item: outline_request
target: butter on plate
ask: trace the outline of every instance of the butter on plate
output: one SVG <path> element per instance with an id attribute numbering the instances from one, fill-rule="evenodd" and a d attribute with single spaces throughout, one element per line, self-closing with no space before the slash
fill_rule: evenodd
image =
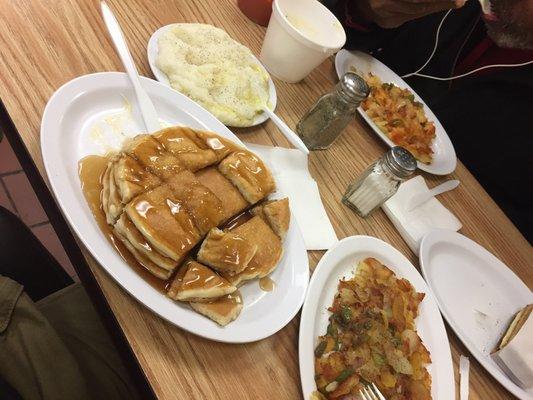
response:
<path id="1" fill-rule="evenodd" d="M 518 312 L 512 321 L 509 327 L 506 331 L 496 350 L 491 355 L 494 360 L 507 375 L 518 385 L 527 390 L 533 387 L 533 308 L 533 304 L 530 304 Z"/>

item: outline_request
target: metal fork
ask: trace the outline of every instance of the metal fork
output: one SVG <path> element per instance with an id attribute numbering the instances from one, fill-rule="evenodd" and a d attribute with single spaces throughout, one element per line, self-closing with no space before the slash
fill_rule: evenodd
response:
<path id="1" fill-rule="evenodd" d="M 373 383 L 369 385 L 360 390 L 360 394 L 363 400 L 386 400 L 385 398 L 377 387 L 377 386 Z"/>

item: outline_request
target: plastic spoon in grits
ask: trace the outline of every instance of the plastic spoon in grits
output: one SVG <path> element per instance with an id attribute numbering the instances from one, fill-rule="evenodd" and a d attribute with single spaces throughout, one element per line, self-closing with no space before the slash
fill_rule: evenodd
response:
<path id="1" fill-rule="evenodd" d="M 309 150 L 297 134 L 285 124 L 283 120 L 282 120 L 272 111 L 265 106 L 262 109 L 269 117 L 278 128 L 289 141 L 295 147 L 307 155 L 309 154 Z"/>
<path id="2" fill-rule="evenodd" d="M 147 129 L 148 133 L 153 133 L 161 129 L 156 110 L 149 96 L 143 88 L 139 78 L 138 72 L 121 29 L 114 15 L 108 5 L 102 0 L 101 8 L 104 21 L 120 59 L 130 79 L 135 92 L 140 110 Z"/>

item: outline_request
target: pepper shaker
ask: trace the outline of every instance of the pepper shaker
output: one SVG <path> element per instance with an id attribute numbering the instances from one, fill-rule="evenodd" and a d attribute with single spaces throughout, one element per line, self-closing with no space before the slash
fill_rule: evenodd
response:
<path id="1" fill-rule="evenodd" d="M 341 201 L 362 217 L 366 217 L 396 193 L 400 184 L 415 172 L 417 165 L 416 161 L 412 154 L 404 148 L 399 146 L 396 146 L 391 149 L 380 159 L 369 166 L 357 180 L 348 187 L 346 192 Z"/>
<path id="2" fill-rule="evenodd" d="M 327 149 L 334 141 L 355 115 L 356 111 L 360 104 L 369 94 L 369 88 L 365 80 L 355 73 L 347 72 L 341 79 L 333 91 L 322 96 L 316 103 L 303 117 L 296 126 L 297 132 L 309 150 L 318 150 Z"/>

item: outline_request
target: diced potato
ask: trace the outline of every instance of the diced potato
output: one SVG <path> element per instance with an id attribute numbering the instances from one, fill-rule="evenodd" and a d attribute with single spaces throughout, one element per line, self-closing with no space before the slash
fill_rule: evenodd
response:
<path id="1" fill-rule="evenodd" d="M 332 337 L 328 336 L 326 339 L 326 345 L 324 353 L 328 353 L 334 350 L 337 346 L 336 340 Z"/>
<path id="2" fill-rule="evenodd" d="M 421 341 L 419 337 L 416 332 L 410 329 L 407 329 L 402 332 L 401 336 L 403 341 L 407 344 L 408 350 L 408 355 L 414 354 L 412 353 L 417 350 L 421 343 Z"/>
<path id="3" fill-rule="evenodd" d="M 384 352 L 386 352 L 387 361 L 392 367 L 395 371 L 402 374 L 411 375 L 413 374 L 413 368 L 409 361 L 401 351 L 397 349 L 388 349 Z"/>
<path id="4" fill-rule="evenodd" d="M 394 376 L 390 371 L 386 370 L 382 372 L 380 377 L 382 385 L 387 388 L 394 388 L 396 384 L 397 380 L 395 376 Z"/>
<path id="5" fill-rule="evenodd" d="M 333 313 L 325 336 L 320 337 L 319 341 L 323 343 L 321 357 L 315 360 L 316 385 L 327 399 L 349 400 L 357 398 L 361 385 L 374 382 L 379 386 L 386 398 L 397 400 L 430 400 L 431 378 L 425 366 L 430 362 L 430 355 L 415 330 L 415 319 L 418 314 L 418 307 L 425 294 L 417 293 L 408 280 L 398 279 L 394 273 L 375 259 L 369 258 L 361 262 L 353 279 L 339 282 L 338 291 L 329 310 Z"/>
<path id="6" fill-rule="evenodd" d="M 344 381 L 340 383 L 336 390 L 329 394 L 329 399 L 336 399 L 340 398 L 345 395 L 352 393 L 359 383 L 359 377 L 354 374 Z"/>

